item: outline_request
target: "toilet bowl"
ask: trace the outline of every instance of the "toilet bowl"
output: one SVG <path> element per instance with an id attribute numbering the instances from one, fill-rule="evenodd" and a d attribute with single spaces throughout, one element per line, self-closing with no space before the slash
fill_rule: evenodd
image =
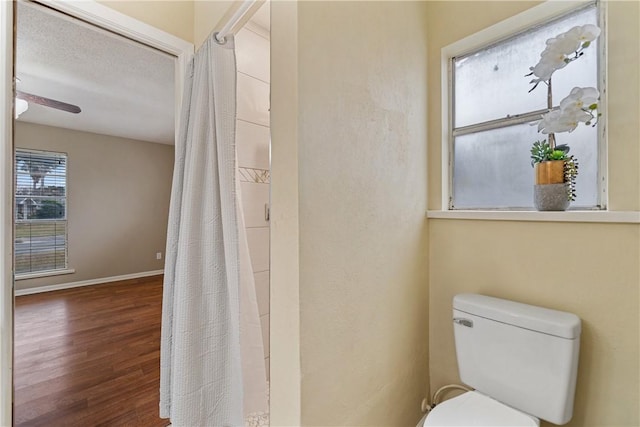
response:
<path id="1" fill-rule="evenodd" d="M 501 426 L 520 427 L 539 427 L 540 423 L 538 419 L 514 409 L 476 391 L 471 391 L 445 401 L 438 405 L 426 416 L 420 422 L 417 427 L 448 426 L 462 426 L 466 427 L 476 426 L 497 427 Z"/>

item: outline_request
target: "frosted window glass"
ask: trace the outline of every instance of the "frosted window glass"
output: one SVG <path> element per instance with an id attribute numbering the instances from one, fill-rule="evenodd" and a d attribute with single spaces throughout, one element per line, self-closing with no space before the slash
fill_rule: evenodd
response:
<path id="1" fill-rule="evenodd" d="M 571 208 L 590 208 L 598 205 L 598 135 L 598 127 L 593 128 L 582 124 L 572 133 L 564 133 L 556 134 L 556 140 L 557 144 L 567 144 L 571 147 L 570 154 L 575 156 L 579 164 L 579 172 L 576 184 L 577 196 L 575 201 L 571 202 Z"/>
<path id="2" fill-rule="evenodd" d="M 523 76 L 529 73 L 529 68 L 538 62 L 540 54 L 545 47 L 546 40 L 577 25 L 597 24 L 597 15 L 595 5 L 576 13 L 514 37 L 505 41 L 472 54 L 454 59 L 454 128 L 461 127 L 546 108 L 546 86 L 542 83 L 533 92 L 527 93 L 531 87 L 529 78 Z M 584 56 L 553 75 L 554 97 L 554 104 L 558 105 L 560 100 L 575 86 L 597 86 L 597 46 L 595 44 L 586 50 Z"/>
<path id="3" fill-rule="evenodd" d="M 530 67 L 536 64 L 547 39 L 578 25 L 599 24 L 596 5 L 591 6 L 503 41 L 474 53 L 454 58 L 453 63 L 453 124 L 455 129 L 547 108 L 547 87 L 543 82 L 530 94 L 530 78 L 524 77 Z M 534 176 L 530 161 L 530 147 L 535 140 L 544 140 L 546 136 L 537 132 L 537 127 L 529 124 L 520 124 L 459 135 L 453 138 L 452 187 L 452 209 L 506 209 L 510 208 L 533 209 Z M 589 208 L 597 206 L 599 197 L 598 144 L 598 129 L 582 125 L 573 132 L 556 134 L 557 144 L 568 144 L 579 163 L 579 174 L 577 180 L 577 199 L 571 203 L 571 208 Z M 601 38 L 587 49 L 580 59 L 553 74 L 553 103 L 556 107 L 573 87 L 598 86 L 598 43 L 602 43 Z"/>
<path id="4" fill-rule="evenodd" d="M 453 196 L 453 205 L 454 209 L 483 208 L 533 207 L 533 172 L 530 162 L 529 147 L 538 137 L 535 126 L 524 124 L 455 137 L 454 143 Z"/>
<path id="5" fill-rule="evenodd" d="M 533 208 L 533 195 L 534 173 L 530 163 L 530 147 L 534 141 L 544 139 L 544 136 L 537 133 L 537 127 L 526 124 L 507 127 L 459 136 L 454 139 L 453 196 L 453 209 L 490 208 Z M 558 135 L 558 143 L 566 143 L 570 145 L 572 154 L 577 156 L 579 163 L 579 175 L 577 181 L 577 199 L 572 203 L 572 207 L 588 207 L 597 205 L 597 129 L 583 126 L 572 133 Z"/>

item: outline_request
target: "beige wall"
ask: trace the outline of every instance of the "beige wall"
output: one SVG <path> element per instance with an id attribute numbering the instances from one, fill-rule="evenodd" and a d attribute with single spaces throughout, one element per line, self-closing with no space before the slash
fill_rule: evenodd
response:
<path id="1" fill-rule="evenodd" d="M 174 35 L 186 41 L 190 42 L 194 41 L 194 0 L 152 0 L 142 1 L 120 0 L 97 0 L 101 3 L 119 12 L 146 23 L 157 28 Z"/>
<path id="2" fill-rule="evenodd" d="M 640 232 L 637 225 L 429 220 L 429 256 L 425 256 L 424 212 L 424 165 L 416 137 L 407 146 L 385 144 L 395 124 L 393 100 L 411 99 L 420 103 L 424 86 L 415 75 L 404 77 L 407 70 L 425 71 L 420 43 L 428 39 L 429 135 L 429 208 L 440 209 L 440 48 L 532 6 L 539 2 L 471 2 L 405 3 L 360 3 L 357 13 L 353 4 L 275 2 L 273 6 L 272 153 L 272 344 L 271 415 L 273 425 L 350 424 L 412 424 L 420 395 L 425 393 L 426 312 L 429 318 L 431 388 L 457 381 L 450 317 L 451 296 L 460 292 L 481 292 L 574 312 L 583 318 L 584 330 L 574 425 L 640 425 L 638 413 L 639 260 Z M 609 149 L 610 207 L 617 210 L 640 210 L 638 127 L 638 2 L 611 2 L 609 35 Z M 193 7 L 192 24 L 174 24 L 173 4 L 151 10 L 145 4 L 113 7 L 199 45 L 229 9 L 226 2 L 197 1 L 191 6 L 176 6 L 183 11 Z M 418 97 L 389 97 L 389 87 L 410 81 Z M 384 152 L 391 147 L 406 148 L 410 162 L 402 165 L 403 151 Z M 430 303 L 426 308 L 426 263 L 429 268 Z M 406 106 L 419 116 L 422 109 Z M 403 78 L 390 78 L 391 70 Z M 412 380 L 404 378 L 414 368 Z M 573 241 L 574 251 L 566 248 Z"/>
<path id="3" fill-rule="evenodd" d="M 427 233 L 424 215 L 426 207 L 426 25 L 425 2 L 303 2 L 293 7 L 273 5 L 272 56 L 272 286 L 272 392 L 278 392 L 279 371 L 287 360 L 277 352 L 300 339 L 299 358 L 301 364 L 300 421 L 297 425 L 415 425 L 420 417 L 419 405 L 427 390 Z M 293 285 L 295 295 L 296 279 L 286 275 L 286 270 L 298 270 L 299 313 L 290 313 L 290 341 L 275 329 L 285 323 L 275 305 L 285 301 L 281 291 Z M 287 402 L 272 400 L 273 425 L 282 425 L 275 413 Z M 294 333 L 299 315 L 299 336 Z"/>
<path id="4" fill-rule="evenodd" d="M 581 350 L 574 415 L 571 426 L 640 426 L 638 414 L 639 388 L 639 293 L 640 227 L 636 225 L 617 225 L 562 223 L 526 223 L 486 221 L 430 220 L 430 372 L 432 389 L 458 381 L 451 317 L 451 302 L 454 294 L 467 292 L 484 294 L 576 313 L 582 320 Z"/>
<path id="5" fill-rule="evenodd" d="M 271 12 L 271 199 L 270 271 L 271 275 L 270 302 L 270 421 L 273 426 L 301 426 L 301 413 L 300 282 L 299 174 L 298 87 L 298 2 L 273 2 Z"/>
<path id="6" fill-rule="evenodd" d="M 640 270 L 640 226 L 636 224 L 603 224 L 429 220 L 430 304 L 430 375 L 432 388 L 458 381 L 451 323 L 451 303 L 453 295 L 463 292 L 477 292 L 576 313 L 583 321 L 581 353 L 573 426 L 636 426 L 640 424 L 638 409 L 640 375 L 638 367 L 640 330 L 639 306 Z M 639 86 L 638 55 L 640 38 L 638 32 L 639 6 L 638 2 L 609 2 L 608 52 L 609 56 L 608 77 L 609 107 L 607 111 L 609 151 L 610 207 L 615 210 L 638 210 L 640 206 L 640 153 L 638 149 Z M 429 42 L 429 201 L 431 209 L 440 209 L 440 48 L 532 6 L 534 2 L 429 2 L 428 38 Z"/>
<path id="7" fill-rule="evenodd" d="M 174 154 L 173 146 L 151 143 L 69 130 L 20 122 L 16 122 L 15 147 L 68 153 L 68 266 L 76 270 L 74 274 L 27 280 L 16 281 L 16 290 L 40 286 L 81 281 L 149 271 L 162 270 L 165 260 L 156 260 L 156 252 L 164 253 Z"/>

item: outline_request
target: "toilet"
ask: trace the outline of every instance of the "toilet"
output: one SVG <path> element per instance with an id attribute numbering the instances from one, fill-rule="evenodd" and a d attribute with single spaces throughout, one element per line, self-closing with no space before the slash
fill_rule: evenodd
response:
<path id="1" fill-rule="evenodd" d="M 453 323 L 457 362 L 461 381 L 475 390 L 467 392 L 439 404 L 420 421 L 417 427 L 446 426 L 539 426 L 541 419 L 559 425 L 566 424 L 572 417 L 578 362 L 581 326 L 581 320 L 573 314 L 476 294 L 460 294 L 453 298 Z"/>

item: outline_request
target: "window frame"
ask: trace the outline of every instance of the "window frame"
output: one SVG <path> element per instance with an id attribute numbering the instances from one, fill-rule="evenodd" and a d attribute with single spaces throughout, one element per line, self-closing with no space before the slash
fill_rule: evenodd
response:
<path id="1" fill-rule="evenodd" d="M 65 225 L 64 263 L 64 267 L 45 270 L 32 271 L 20 273 L 15 272 L 15 280 L 20 280 L 51 276 L 74 273 L 76 271 L 69 268 L 69 261 L 68 257 L 69 247 L 69 241 L 68 236 L 69 228 L 68 208 L 69 210 L 68 183 L 68 177 L 69 157 L 68 153 L 64 152 L 34 149 L 16 147 L 14 151 L 13 160 L 15 166 L 18 153 L 33 153 L 39 155 L 60 156 L 64 156 L 65 160 L 65 186 L 64 199 L 65 203 L 64 218 L 56 219 L 43 219 L 21 220 L 17 219 L 16 205 L 17 195 L 17 168 L 16 166 L 13 192 L 14 200 L 12 208 L 14 236 L 13 241 L 13 245 L 15 245 L 15 229 L 19 223 L 35 223 L 60 222 L 64 221 Z M 14 250 L 14 270 L 15 268 L 15 248 Z"/>
<path id="2" fill-rule="evenodd" d="M 454 69 L 453 58 L 467 55 L 500 43 L 529 30 L 595 4 L 597 10 L 599 25 L 602 30 L 601 40 L 605 41 L 598 44 L 598 85 L 601 90 L 600 111 L 607 111 L 606 70 L 606 41 L 607 3 L 599 0 L 583 0 L 563 2 L 548 1 L 497 23 L 476 33 L 470 35 L 441 49 L 441 126 L 442 136 L 441 173 L 441 210 L 455 212 L 467 210 L 472 211 L 534 212 L 532 208 L 501 208 L 453 209 L 453 143 L 455 135 L 460 135 L 460 129 L 475 131 L 506 127 L 512 125 L 528 122 L 545 110 L 527 113 L 462 127 L 455 132 L 453 127 L 454 89 L 453 85 Z M 608 208 L 607 173 L 607 162 L 606 113 L 599 118 L 598 133 L 598 196 L 597 205 L 591 208 L 571 209 L 575 211 L 604 211 Z"/>

